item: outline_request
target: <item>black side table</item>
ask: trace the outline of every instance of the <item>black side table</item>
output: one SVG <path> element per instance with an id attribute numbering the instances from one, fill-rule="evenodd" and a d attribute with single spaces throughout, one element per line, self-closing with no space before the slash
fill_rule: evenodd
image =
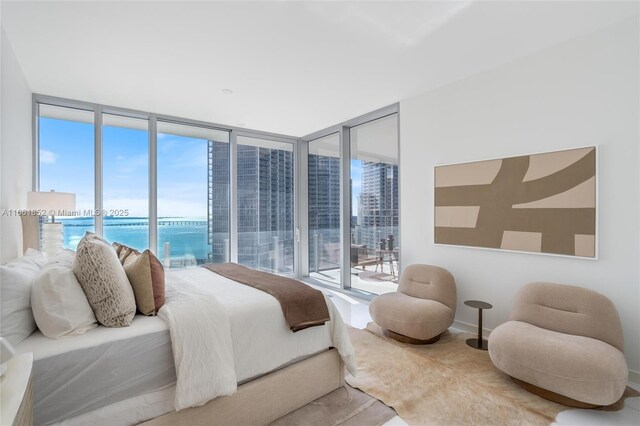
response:
<path id="1" fill-rule="evenodd" d="M 482 335 L 482 313 L 483 309 L 490 309 L 494 306 L 486 302 L 474 300 L 469 300 L 464 302 L 468 306 L 479 309 L 478 318 L 478 337 L 465 340 L 468 345 L 476 349 L 484 350 L 488 350 L 488 344 L 487 340 L 483 340 Z"/>

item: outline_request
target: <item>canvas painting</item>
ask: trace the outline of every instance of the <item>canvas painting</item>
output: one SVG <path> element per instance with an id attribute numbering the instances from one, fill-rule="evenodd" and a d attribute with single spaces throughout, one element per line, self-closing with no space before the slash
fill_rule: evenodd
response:
<path id="1" fill-rule="evenodd" d="M 596 228 L 596 147 L 587 147 L 546 153 L 451 165 L 437 166 L 435 171 L 435 243 L 444 244 L 594 258 L 597 254 Z"/>

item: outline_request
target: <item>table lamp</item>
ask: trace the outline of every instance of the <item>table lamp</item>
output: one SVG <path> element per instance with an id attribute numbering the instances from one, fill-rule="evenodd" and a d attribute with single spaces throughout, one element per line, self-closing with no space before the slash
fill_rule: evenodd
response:
<path id="1" fill-rule="evenodd" d="M 51 216 L 51 222 L 46 222 L 42 224 L 42 250 L 47 257 L 51 259 L 63 249 L 63 224 L 55 221 L 55 215 L 63 210 L 70 211 L 75 210 L 76 206 L 76 196 L 72 193 L 57 192 L 53 191 L 47 192 L 29 192 L 27 195 L 27 208 L 31 210 L 42 210 L 46 216 Z"/>

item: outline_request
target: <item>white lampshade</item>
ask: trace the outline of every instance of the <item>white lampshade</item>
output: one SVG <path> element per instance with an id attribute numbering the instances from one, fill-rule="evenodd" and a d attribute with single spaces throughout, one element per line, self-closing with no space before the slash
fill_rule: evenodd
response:
<path id="1" fill-rule="evenodd" d="M 51 192 L 28 192 L 27 197 L 27 208 L 34 210 L 43 210 L 48 212 L 47 215 L 57 216 L 59 210 L 75 210 L 76 206 L 76 195 L 72 193 L 49 191 Z M 51 211 L 54 213 L 49 213 Z"/>
<path id="2" fill-rule="evenodd" d="M 52 192 L 28 192 L 27 197 L 27 208 L 31 210 L 42 210 L 46 216 L 65 216 L 65 212 L 76 210 L 76 197 L 74 193 L 69 193 L 50 191 Z M 50 259 L 63 249 L 63 227 L 62 223 L 54 223 L 52 219 L 52 223 L 43 223 L 41 228 L 42 234 L 41 248 L 45 255 Z"/>

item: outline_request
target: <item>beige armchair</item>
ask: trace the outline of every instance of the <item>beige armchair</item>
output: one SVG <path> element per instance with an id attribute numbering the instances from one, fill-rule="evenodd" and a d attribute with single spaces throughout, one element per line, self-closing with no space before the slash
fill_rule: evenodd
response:
<path id="1" fill-rule="evenodd" d="M 375 297 L 371 302 L 369 308 L 372 319 L 384 329 L 386 335 L 402 342 L 414 344 L 424 344 L 436 342 L 442 333 L 453 323 L 456 309 L 456 288 L 455 281 L 450 272 L 437 266 L 414 264 L 407 267 L 401 275 L 397 292 L 385 294 Z"/>
<path id="2" fill-rule="evenodd" d="M 543 397 L 563 404 L 583 408 L 613 404 L 621 397 L 627 384 L 628 370 L 623 351 L 623 333 L 616 308 L 608 298 L 596 292 L 580 287 L 547 283 L 530 283 L 523 287 L 517 294 L 509 321 L 493 329 L 489 339 L 489 355 L 495 366 L 513 378 L 526 389 Z"/>

